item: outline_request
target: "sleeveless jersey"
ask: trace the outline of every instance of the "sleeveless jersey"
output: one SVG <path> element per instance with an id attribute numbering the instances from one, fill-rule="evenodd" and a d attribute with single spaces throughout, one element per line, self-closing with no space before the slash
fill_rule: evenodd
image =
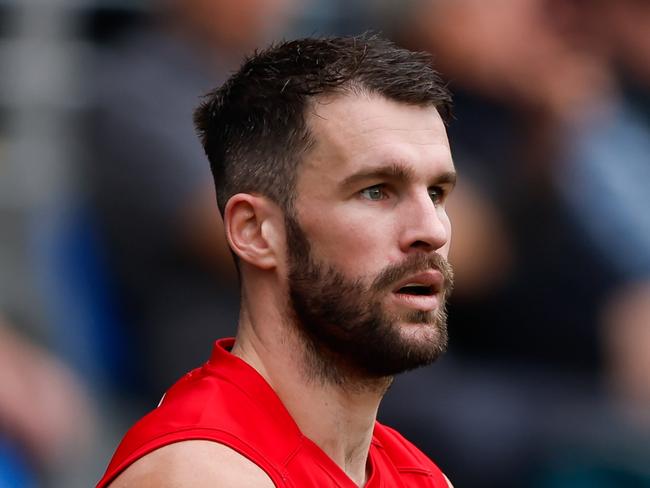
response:
<path id="1" fill-rule="evenodd" d="M 243 455 L 264 470 L 278 488 L 336 487 L 345 488 L 357 488 L 353 481 L 314 443 L 303 435 L 275 392 L 259 373 L 244 361 L 229 352 L 235 339 L 223 339 L 216 342 L 211 358 L 205 365 L 187 374 L 168 391 L 158 407 L 133 426 L 119 446 L 97 488 L 104 488 L 132 463 L 156 449 L 172 443 L 187 440 L 208 440 L 223 444 Z M 448 488 L 445 477 L 436 465 L 397 432 L 376 422 L 369 451 L 370 474 L 365 488 L 389 488 L 410 487 Z"/>

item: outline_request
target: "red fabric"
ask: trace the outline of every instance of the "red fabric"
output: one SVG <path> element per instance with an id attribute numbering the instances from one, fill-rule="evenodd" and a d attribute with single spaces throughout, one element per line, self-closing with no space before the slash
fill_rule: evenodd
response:
<path id="1" fill-rule="evenodd" d="M 97 488 L 104 488 L 131 464 L 151 451 L 175 442 L 196 439 L 210 440 L 226 445 L 242 454 L 263 469 L 279 488 L 335 487 L 357 488 L 348 476 L 315 444 L 303 435 L 277 395 L 260 375 L 248 364 L 228 352 L 234 343 L 234 339 L 223 339 L 216 343 L 210 360 L 203 366 L 187 374 L 168 391 L 160 405 L 131 428 L 118 448 Z M 426 487 L 447 488 L 445 478 L 435 464 L 394 430 L 376 423 L 369 454 L 372 473 L 365 487 L 372 488 Z"/>

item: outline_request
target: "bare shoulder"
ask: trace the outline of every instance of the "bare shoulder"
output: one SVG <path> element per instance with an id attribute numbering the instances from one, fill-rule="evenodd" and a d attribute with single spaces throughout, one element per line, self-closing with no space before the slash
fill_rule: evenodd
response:
<path id="1" fill-rule="evenodd" d="M 158 449 L 138 460 L 117 477 L 111 484 L 109 488 L 190 488 L 242 488 L 247 487 L 274 488 L 274 484 L 265 472 L 251 461 L 227 446 L 209 441 L 191 440 L 171 444 Z"/>

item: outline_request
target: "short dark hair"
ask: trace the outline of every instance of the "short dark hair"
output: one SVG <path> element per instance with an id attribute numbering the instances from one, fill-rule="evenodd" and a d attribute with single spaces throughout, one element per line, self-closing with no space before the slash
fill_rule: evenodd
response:
<path id="1" fill-rule="evenodd" d="M 298 164 L 312 142 L 305 114 L 311 100 L 316 96 L 350 92 L 377 94 L 402 103 L 423 106 L 435 106 L 445 121 L 450 117 L 451 95 L 435 70 L 428 54 L 406 50 L 377 35 L 364 34 L 356 37 L 308 38 L 275 44 L 248 57 L 239 70 L 228 79 L 223 86 L 209 93 L 194 114 L 195 125 L 211 166 L 217 193 L 219 207 L 222 215 L 229 197 L 240 192 L 263 194 L 286 210 L 291 208 Z"/>

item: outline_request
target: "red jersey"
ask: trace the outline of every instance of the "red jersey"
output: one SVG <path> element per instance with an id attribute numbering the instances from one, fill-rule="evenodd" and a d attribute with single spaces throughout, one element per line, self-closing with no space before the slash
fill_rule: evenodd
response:
<path id="1" fill-rule="evenodd" d="M 337 487 L 356 488 L 355 483 L 314 443 L 303 435 L 275 392 L 259 373 L 244 361 L 229 352 L 235 339 L 223 339 L 216 343 L 210 359 L 205 365 L 187 374 L 168 391 L 158 407 L 133 426 L 118 448 L 97 488 L 104 488 L 132 463 L 156 449 L 175 442 L 187 440 L 208 440 L 223 444 L 238 452 L 260 467 L 279 488 Z M 447 488 L 448 484 L 439 468 L 420 451 L 395 431 L 376 422 L 369 453 L 371 472 L 365 488 L 389 488 L 410 487 Z"/>

